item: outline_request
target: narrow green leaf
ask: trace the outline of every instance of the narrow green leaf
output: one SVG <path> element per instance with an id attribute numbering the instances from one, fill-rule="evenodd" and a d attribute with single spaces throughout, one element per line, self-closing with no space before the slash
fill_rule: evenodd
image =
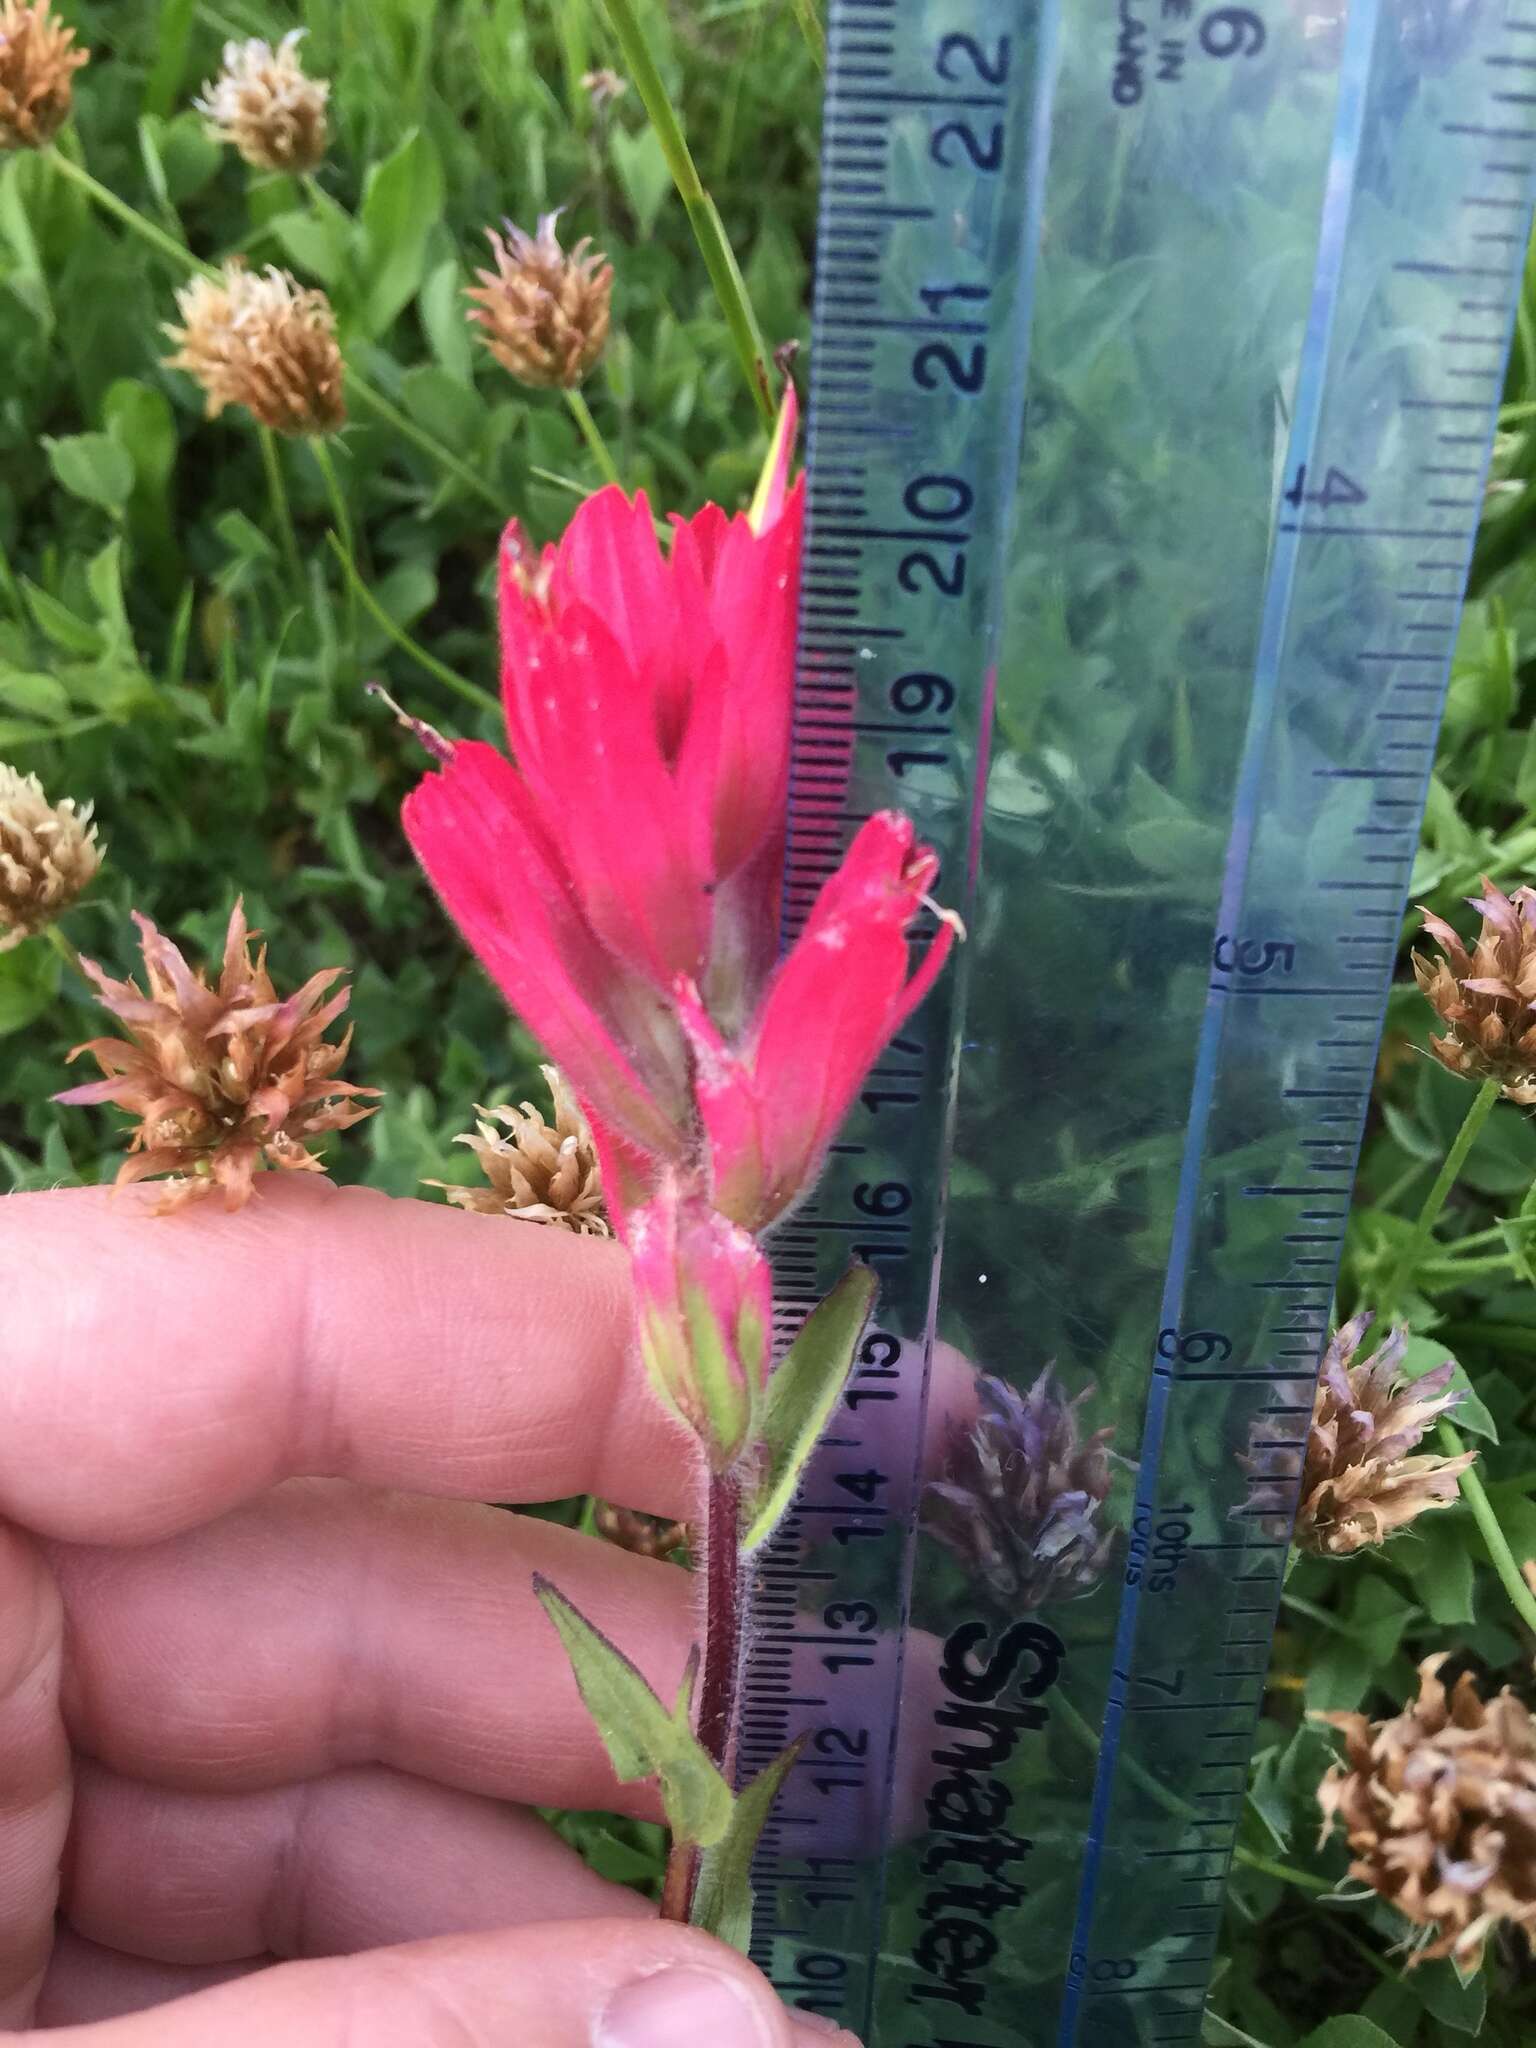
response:
<path id="1" fill-rule="evenodd" d="M 724 1838 L 731 1821 L 733 1802 L 729 1787 L 689 1726 L 685 1715 L 680 1716 L 661 1701 L 635 1666 L 541 1574 L 534 1574 L 533 1589 L 562 1639 L 582 1696 L 621 1782 L 658 1778 L 664 1806 L 675 1840 L 707 1848 Z M 692 1678 L 685 1674 L 685 1690 L 691 1698 Z"/>
<path id="2" fill-rule="evenodd" d="M 824 1428 L 847 1379 L 863 1329 L 873 1308 L 878 1282 L 868 1267 L 854 1265 L 805 1323 L 789 1353 L 775 1369 L 769 1382 L 762 1423 L 768 1466 L 749 1514 L 743 1548 L 750 1552 L 765 1542 L 790 1504 L 799 1475 Z"/>
<path id="3" fill-rule="evenodd" d="M 692 1923 L 746 1954 L 751 1939 L 753 1902 L 749 1873 L 753 1854 L 774 1802 L 807 1739 L 801 1735 L 738 1794 L 726 1833 L 702 1857 L 692 1911 Z"/>

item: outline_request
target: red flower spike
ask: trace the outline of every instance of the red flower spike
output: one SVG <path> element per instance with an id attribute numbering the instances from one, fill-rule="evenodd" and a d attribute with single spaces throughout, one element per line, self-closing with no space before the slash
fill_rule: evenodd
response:
<path id="1" fill-rule="evenodd" d="M 710 1145 L 716 1205 L 751 1230 L 762 1230 L 809 1186 L 863 1078 L 881 1050 L 925 996 L 941 970 L 957 932 L 958 920 L 946 919 L 910 979 L 907 930 L 937 872 L 937 856 L 916 842 L 911 822 L 885 811 L 867 820 L 841 865 L 821 890 L 803 931 L 771 982 L 751 1034 L 739 1051 L 724 1043 L 693 988 L 680 984 L 674 994 L 695 1060 L 694 1090 Z"/>
<path id="2" fill-rule="evenodd" d="M 565 1070 L 601 1129 L 644 1156 L 677 1158 L 693 1137 L 685 1046 L 669 997 L 679 974 L 696 980 L 732 1028 L 748 1016 L 772 967 L 782 864 L 803 488 L 786 484 L 789 442 L 780 434 L 757 522 L 710 507 L 675 525 L 670 553 L 661 552 L 647 500 L 608 487 L 581 506 L 560 543 L 535 558 L 514 524 L 500 554 L 503 694 L 514 766 L 486 745 L 463 745 L 406 803 L 406 831 L 433 884 L 504 993 Z"/>

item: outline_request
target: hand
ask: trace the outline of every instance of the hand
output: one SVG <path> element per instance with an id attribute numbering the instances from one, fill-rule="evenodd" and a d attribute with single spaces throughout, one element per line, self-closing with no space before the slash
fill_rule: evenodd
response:
<path id="1" fill-rule="evenodd" d="M 616 1246 L 358 1190 L 270 1178 L 238 1216 L 208 1207 L 151 1219 L 152 1192 L 63 1191 L 0 1201 L 0 2028 L 55 2028 L 62 2048 L 333 2048 L 364 2041 L 372 2048 L 828 2048 L 826 2024 L 790 2015 L 745 1961 L 591 1873 L 527 1805 L 657 1813 L 649 1787 L 617 1787 L 529 1581 L 541 1569 L 618 1640 L 665 1695 L 675 1691 L 692 1629 L 686 1576 L 555 1525 L 476 1503 L 547 1500 L 586 1490 L 663 1515 L 688 1512 L 689 1447 L 653 1402 L 632 1352 L 626 1256 Z"/>

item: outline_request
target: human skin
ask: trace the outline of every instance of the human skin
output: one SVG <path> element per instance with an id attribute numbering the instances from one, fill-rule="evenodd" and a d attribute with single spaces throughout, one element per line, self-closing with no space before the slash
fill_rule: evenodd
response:
<path id="1" fill-rule="evenodd" d="M 273 1174 L 236 1216 L 210 1203 L 154 1218 L 154 1189 L 61 1191 L 0 1201 L 0 2031 L 0 2044 L 42 2028 L 65 2048 L 356 2048 L 670 2048 L 851 2048 L 851 2038 L 785 2008 L 746 1961 L 590 1872 L 528 1807 L 598 1807 L 655 1818 L 651 1788 L 617 1785 L 530 1582 L 542 1570 L 621 1643 L 666 1697 L 675 1691 L 694 1629 L 685 1574 L 485 1501 L 546 1501 L 585 1491 L 667 1516 L 689 1512 L 692 1445 L 655 1404 L 633 1353 L 627 1257 L 617 1246 L 529 1225 Z"/>

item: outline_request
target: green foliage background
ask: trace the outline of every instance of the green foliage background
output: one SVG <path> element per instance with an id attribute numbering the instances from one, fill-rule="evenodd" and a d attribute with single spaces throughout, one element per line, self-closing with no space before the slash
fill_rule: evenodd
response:
<path id="1" fill-rule="evenodd" d="M 381 1114 L 333 1148 L 335 1173 L 407 1195 L 427 1176 L 466 1177 L 450 1143 L 472 1104 L 528 1092 L 534 1057 L 440 915 L 404 849 L 396 814 L 419 760 L 362 683 L 378 676 L 415 712 L 459 732 L 494 733 L 494 717 L 451 693 L 352 598 L 325 541 L 334 517 L 309 450 L 280 451 L 302 559 L 296 574 L 279 547 L 257 440 L 242 414 L 207 423 L 188 381 L 158 365 L 181 271 L 106 218 L 44 158 L 13 155 L 0 170 L 0 756 L 41 774 L 52 793 L 94 798 L 111 854 L 101 882 L 70 923 L 76 943 L 119 973 L 134 964 L 129 906 L 147 911 L 195 952 L 214 947 L 238 888 L 285 984 L 339 960 L 355 975 L 356 1074 L 387 1090 Z M 742 499 L 761 454 L 760 428 L 664 158 L 632 90 L 603 117 L 580 80 L 619 53 L 592 0 L 310 0 L 300 9 L 241 0 L 81 0 L 68 11 L 94 55 L 64 149 L 199 256 L 282 263 L 331 292 L 349 359 L 481 483 L 478 491 L 362 412 L 335 445 L 361 572 L 385 618 L 482 690 L 496 682 L 488 587 L 500 515 L 552 536 L 597 472 L 559 396 L 522 392 L 473 343 L 461 300 L 486 225 L 564 206 L 564 234 L 594 233 L 617 267 L 615 340 L 587 395 L 624 475 L 668 509 Z M 1446 1965 L 1406 1972 L 1392 1916 L 1372 1902 L 1319 1903 L 1345 1859 L 1316 1847 L 1315 1786 L 1328 1754 L 1307 1707 L 1391 1709 L 1414 1691 L 1413 1663 L 1436 1648 L 1532 1699 L 1531 1653 L 1461 1507 L 1364 1563 L 1302 1566 L 1290 1583 L 1208 2040 L 1241 2048 L 1447 2048 L 1470 2035 L 1513 2046 L 1536 2031 L 1536 1969 L 1512 1943 L 1469 1988 Z M 1536 293 L 1529 287 L 1416 883 L 1421 898 L 1451 915 L 1482 872 L 1513 886 L 1536 869 L 1536 554 Z M 772 344 L 805 333 L 819 89 L 801 0 L 655 0 L 640 11 Z M 1453 1346 L 1471 1378 L 1487 1485 L 1517 1557 L 1536 1556 L 1536 1137 L 1526 1116 L 1502 1107 L 1474 1153 L 1410 1302 L 1418 1335 Z M 52 1107 L 69 1047 L 97 1027 L 82 984 L 40 943 L 0 956 L 0 1171 L 16 1189 L 109 1176 L 118 1158 L 110 1117 Z M 1395 996 L 1344 1276 L 1346 1301 L 1372 1301 L 1469 1097 L 1424 1057 L 1424 1010 L 1407 980 Z M 206 138 L 188 103 L 229 36 L 276 35 L 303 20 L 307 68 L 333 80 L 334 147 L 314 184 L 253 173 Z M 654 1867 L 639 1837 L 575 1819 L 565 1825 L 614 1876 L 642 1880 Z"/>

